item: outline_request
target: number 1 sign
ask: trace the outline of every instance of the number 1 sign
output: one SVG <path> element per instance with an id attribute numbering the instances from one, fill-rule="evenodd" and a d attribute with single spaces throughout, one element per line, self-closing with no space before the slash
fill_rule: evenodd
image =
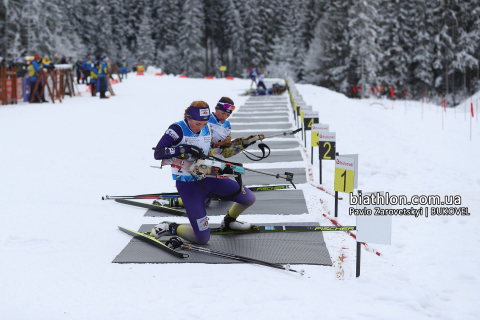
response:
<path id="1" fill-rule="evenodd" d="M 334 186 L 334 190 L 339 192 L 348 193 L 353 192 L 354 185 L 355 171 L 355 159 L 344 156 L 337 156 L 335 160 L 335 173 Z"/>

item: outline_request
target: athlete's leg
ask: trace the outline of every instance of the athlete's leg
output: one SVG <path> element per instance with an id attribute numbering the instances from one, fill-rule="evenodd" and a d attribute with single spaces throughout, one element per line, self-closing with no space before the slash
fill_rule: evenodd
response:
<path id="1" fill-rule="evenodd" d="M 185 182 L 177 181 L 176 183 L 177 189 L 185 207 L 191 226 L 185 225 L 179 225 L 176 231 L 177 235 L 189 241 L 199 244 L 204 244 L 208 242 L 210 238 L 210 232 L 205 207 L 205 197 L 207 196 L 207 192 L 196 182 Z"/>
<path id="2" fill-rule="evenodd" d="M 227 200 L 235 202 L 234 203 L 231 208 L 228 212 L 228 215 L 233 218 L 236 218 L 249 207 L 254 204 L 256 198 L 254 194 L 246 187 L 242 186 L 241 192 L 236 196 L 222 199 Z M 216 193 L 225 195 L 230 193 L 234 193 L 239 187 L 238 182 L 228 179 L 204 179 L 203 181 L 207 182 L 209 185 L 208 189 Z M 210 181 L 214 180 L 214 182 Z"/>

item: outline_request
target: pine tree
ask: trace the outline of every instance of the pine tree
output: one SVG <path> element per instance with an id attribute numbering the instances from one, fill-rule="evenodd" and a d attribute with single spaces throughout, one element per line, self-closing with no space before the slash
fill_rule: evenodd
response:
<path id="1" fill-rule="evenodd" d="M 180 32 L 179 45 L 179 50 L 181 62 L 181 68 L 182 72 L 190 77 L 200 77 L 205 74 L 204 55 L 204 49 L 202 46 L 202 39 L 204 35 L 204 31 L 205 27 L 204 22 L 204 17 L 203 6 L 200 0 L 185 0 L 182 9 L 182 19 L 179 28 Z"/>
<path id="2" fill-rule="evenodd" d="M 411 53 L 413 50 L 413 28 L 415 27 L 410 19 L 413 13 L 411 0 L 406 0 L 402 1 L 398 0 L 393 1 L 385 0 L 380 7 L 383 19 L 380 25 L 382 29 L 382 33 L 379 39 L 381 50 L 384 55 L 381 64 L 381 76 L 378 77 L 380 84 L 385 84 L 388 88 L 393 87 L 399 92 L 403 92 L 409 83 L 411 66 L 412 62 Z"/>
<path id="3" fill-rule="evenodd" d="M 154 23 L 155 28 L 154 32 L 155 36 L 156 52 L 157 52 L 155 65 L 162 68 L 164 72 L 177 74 L 181 72 L 179 68 L 180 62 L 178 50 L 179 28 L 182 7 L 178 0 L 160 0 L 155 8 L 155 15 L 156 17 Z"/>
<path id="4" fill-rule="evenodd" d="M 413 53 L 412 56 L 414 75 L 413 83 L 415 83 L 418 90 L 423 92 L 426 96 L 435 83 L 433 83 L 434 75 L 432 68 L 433 58 L 433 43 L 431 34 L 432 20 L 432 13 L 429 9 L 427 3 L 422 0 L 417 0 L 415 6 L 415 13 L 413 16 L 417 24 L 415 28 L 416 32 L 414 39 Z"/>
<path id="5" fill-rule="evenodd" d="M 357 72 L 359 76 L 359 80 L 357 84 L 362 87 L 362 92 L 365 94 L 371 86 L 375 83 L 379 66 L 379 62 L 382 56 L 377 39 L 381 31 L 376 22 L 378 2 L 377 0 L 365 0 L 363 1 L 354 1 L 349 10 L 350 19 L 348 24 L 350 33 L 350 55 L 352 59 L 356 60 L 359 68 Z"/>
<path id="6" fill-rule="evenodd" d="M 458 11 L 456 15 L 458 23 L 458 25 L 455 30 L 456 32 L 455 56 L 452 62 L 452 67 L 463 74 L 463 85 L 460 86 L 463 92 L 466 88 L 466 76 L 467 72 L 475 67 L 478 67 L 479 62 L 475 55 L 475 51 L 479 46 L 478 44 L 480 40 L 479 24 L 478 19 L 475 14 L 475 11 L 478 7 L 478 1 L 465 0 L 465 1 L 458 2 Z M 462 93 L 466 96 L 467 92 L 466 91 Z"/>
<path id="7" fill-rule="evenodd" d="M 314 33 L 314 37 L 310 45 L 305 61 L 305 81 L 311 83 L 322 85 L 341 92 L 348 93 L 350 85 L 349 71 L 355 68 L 351 61 L 349 43 L 349 29 L 348 25 L 349 15 L 348 9 L 350 4 L 348 1 L 340 0 L 334 0 L 326 4 L 324 13 L 318 22 Z M 351 83 L 355 83 L 352 79 Z"/>
<path id="8" fill-rule="evenodd" d="M 232 0 L 227 0 L 227 12 L 225 22 L 225 28 L 226 36 L 225 34 L 226 46 L 228 48 L 227 55 L 227 75 L 235 76 L 239 77 L 242 73 L 242 52 L 245 47 L 245 40 L 243 26 L 241 22 L 240 12 L 235 6 Z"/>
<path id="9" fill-rule="evenodd" d="M 255 0 L 245 0 L 245 18 L 244 22 L 245 38 L 245 56 L 244 65 L 248 68 L 255 67 L 259 67 L 264 60 L 262 54 L 261 50 L 263 45 L 262 33 L 259 25 L 255 18 L 258 17 L 258 2 Z"/>
<path id="10" fill-rule="evenodd" d="M 110 20 L 111 25 L 107 27 L 111 28 L 112 46 L 111 51 L 108 52 L 110 58 L 112 62 L 118 61 L 124 56 L 126 56 L 124 50 L 126 43 L 123 13 L 124 9 L 124 0 L 107 0 L 109 10 Z"/>
<path id="11" fill-rule="evenodd" d="M 150 20 L 148 16 L 148 10 L 142 18 L 142 22 L 139 29 L 139 34 L 137 37 L 138 41 L 137 48 L 137 56 L 140 62 L 142 62 L 144 66 L 148 67 L 149 65 L 153 65 L 155 53 L 155 46 L 154 41 L 152 38 L 152 30 Z"/>
<path id="12" fill-rule="evenodd" d="M 140 24 L 144 15 L 143 9 L 145 8 L 145 4 L 144 0 L 139 0 L 135 1 L 124 1 L 124 13 L 123 11 L 125 27 L 124 25 L 127 47 L 133 54 L 136 54 L 136 49 L 138 44 L 138 40 L 137 38 L 139 34 Z"/>

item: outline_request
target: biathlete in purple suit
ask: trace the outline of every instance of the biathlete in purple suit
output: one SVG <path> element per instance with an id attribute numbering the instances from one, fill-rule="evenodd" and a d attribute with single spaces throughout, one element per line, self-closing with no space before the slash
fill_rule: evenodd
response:
<path id="1" fill-rule="evenodd" d="M 205 206 L 205 199 L 213 196 L 213 193 L 220 195 L 228 195 L 236 193 L 240 187 L 237 182 L 229 179 L 212 178 L 195 175 L 172 166 L 172 177 L 176 182 L 176 186 L 185 208 L 191 225 L 180 225 L 176 223 L 166 221 L 156 225 L 150 233 L 157 238 L 167 231 L 188 241 L 203 245 L 210 240 L 210 231 Z M 209 155 L 213 135 L 210 126 L 207 125 L 211 116 L 208 104 L 203 101 L 194 101 L 185 111 L 184 120 L 172 124 L 167 130 L 157 145 L 154 156 L 156 160 L 179 158 L 192 162 L 203 155 Z M 229 200 L 235 202 L 225 216 L 221 224 L 222 229 L 245 230 L 250 229 L 250 223 L 237 221 L 237 217 L 255 202 L 255 196 L 250 190 L 243 186 L 237 195 L 229 197 L 220 197 L 224 200 Z"/>

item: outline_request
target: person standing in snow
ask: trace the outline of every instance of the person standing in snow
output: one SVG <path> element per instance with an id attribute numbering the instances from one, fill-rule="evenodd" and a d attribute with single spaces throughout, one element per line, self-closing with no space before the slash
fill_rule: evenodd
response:
<path id="1" fill-rule="evenodd" d="M 41 70 L 40 65 L 40 59 L 39 55 L 35 55 L 33 59 L 30 61 L 29 70 L 29 75 L 28 80 L 30 84 L 30 94 L 32 94 L 40 71 Z M 36 92 L 35 91 L 35 96 L 33 102 L 34 103 L 40 103 L 39 95 L 38 95 L 41 85 L 39 82 L 39 85 Z M 41 100 L 45 100 L 44 98 Z"/>
<path id="2" fill-rule="evenodd" d="M 121 76 L 123 80 L 124 75 L 126 80 L 127 78 L 127 71 L 129 64 L 125 57 L 123 57 L 122 60 L 121 65 L 120 63 L 121 67 Z"/>
<path id="3" fill-rule="evenodd" d="M 91 61 L 92 62 L 91 64 L 87 64 L 87 67 L 90 73 L 90 81 L 91 93 L 93 97 L 95 97 L 98 89 L 98 80 L 97 82 L 98 76 L 97 77 L 98 72 L 97 70 L 98 64 L 96 65 Z"/>
<path id="4" fill-rule="evenodd" d="M 82 62 L 81 58 L 78 58 L 77 62 L 75 63 L 75 67 L 77 79 L 77 83 L 80 84 L 80 81 L 82 78 L 83 71 L 82 66 Z"/>
<path id="5" fill-rule="evenodd" d="M 253 68 L 249 70 L 249 75 L 252 81 L 251 84 L 251 88 L 254 82 L 257 86 L 256 76 L 258 75 L 257 68 Z"/>
<path id="6" fill-rule="evenodd" d="M 108 72 L 108 65 L 106 61 L 108 57 L 102 56 L 104 57 L 101 57 L 98 64 L 99 64 L 98 69 L 95 69 L 95 72 L 98 79 L 97 80 L 97 89 L 100 93 L 100 99 L 107 99 L 106 95 L 105 94 L 108 89 L 108 80 L 107 76 Z"/>
<path id="7" fill-rule="evenodd" d="M 257 90 L 261 89 L 263 86 L 263 90 L 267 90 L 267 89 L 264 83 L 265 74 L 264 70 L 260 70 L 258 76 Z"/>
<path id="8" fill-rule="evenodd" d="M 152 228 L 151 235 L 158 238 L 168 231 L 173 235 L 177 235 L 191 242 L 199 244 L 206 244 L 210 238 L 210 230 L 205 208 L 205 198 L 214 195 L 224 195 L 223 200 L 229 200 L 235 202 L 222 221 L 220 228 L 236 230 L 250 230 L 250 223 L 237 221 L 238 216 L 255 202 L 255 195 L 244 186 L 240 187 L 235 181 L 228 179 L 213 178 L 190 174 L 178 167 L 172 165 L 172 175 L 190 221 L 190 226 L 164 221 Z M 194 101 L 185 111 L 183 120 L 172 124 L 167 130 L 155 148 L 154 156 L 156 160 L 175 158 L 183 159 L 189 163 L 209 153 L 213 135 L 209 125 L 210 111 L 208 104 L 203 101 Z"/>
<path id="9" fill-rule="evenodd" d="M 84 83 L 88 85 L 88 78 L 90 74 L 91 76 L 91 69 L 93 65 L 93 61 L 91 59 L 90 54 L 87 54 L 82 64 L 83 73 L 84 75 L 82 81 L 82 83 Z"/>

